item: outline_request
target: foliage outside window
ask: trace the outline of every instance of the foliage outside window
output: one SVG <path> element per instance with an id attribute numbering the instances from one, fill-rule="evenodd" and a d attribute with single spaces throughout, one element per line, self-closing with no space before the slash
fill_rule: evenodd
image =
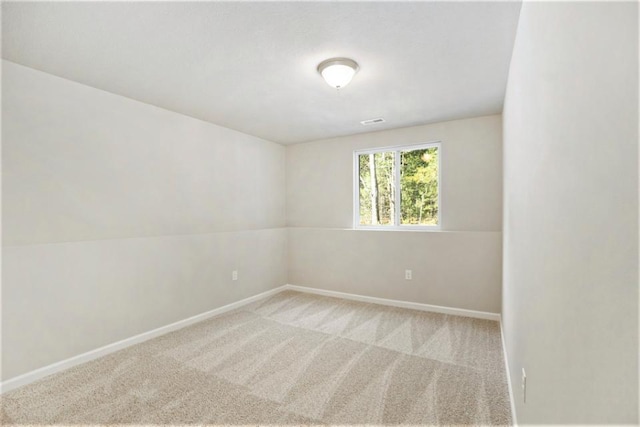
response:
<path id="1" fill-rule="evenodd" d="M 440 146 L 439 142 L 420 145 L 362 151 L 355 152 L 355 198 L 354 205 L 356 217 L 355 222 L 356 227 L 395 228 L 434 228 L 439 226 L 439 188 Z"/>

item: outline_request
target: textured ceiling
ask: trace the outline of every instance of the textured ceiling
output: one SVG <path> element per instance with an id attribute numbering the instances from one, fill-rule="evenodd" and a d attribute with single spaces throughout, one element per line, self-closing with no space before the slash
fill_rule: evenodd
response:
<path id="1" fill-rule="evenodd" d="M 98 2 L 2 2 L 2 54 L 5 59 L 72 80 L 283 144 L 501 112 L 508 70 L 520 8 L 520 2 L 420 2 L 392 3 L 370 2 Z M 349 86 L 338 92 L 326 85 L 315 69 L 322 60 L 338 56 L 354 58 L 361 68 Z M 386 123 L 364 127 L 359 121 L 384 116 Z"/>

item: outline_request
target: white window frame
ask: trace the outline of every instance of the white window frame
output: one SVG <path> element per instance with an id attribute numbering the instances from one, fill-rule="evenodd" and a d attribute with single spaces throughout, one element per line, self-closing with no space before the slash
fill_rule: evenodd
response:
<path id="1" fill-rule="evenodd" d="M 441 229 L 442 206 L 441 189 L 441 183 L 442 149 L 441 140 L 425 143 L 382 147 L 371 149 L 354 150 L 353 155 L 353 228 L 363 230 L 393 230 L 435 231 Z M 404 225 L 400 224 L 401 207 L 400 170 L 400 157 L 399 153 L 403 151 L 410 151 L 434 147 L 438 149 L 438 212 L 437 225 Z M 395 159 L 395 180 L 397 184 L 396 189 L 395 202 L 398 207 L 395 212 L 394 225 L 360 225 L 360 209 L 359 202 L 360 198 L 359 189 L 359 156 L 362 155 L 390 152 L 396 152 Z"/>

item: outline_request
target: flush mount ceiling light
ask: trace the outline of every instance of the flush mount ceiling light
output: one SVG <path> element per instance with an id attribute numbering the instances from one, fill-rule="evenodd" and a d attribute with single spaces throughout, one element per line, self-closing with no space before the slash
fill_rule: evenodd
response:
<path id="1" fill-rule="evenodd" d="M 351 80 L 359 68 L 358 64 L 353 60 L 346 58 L 332 58 L 324 61 L 319 64 L 317 69 L 327 83 L 334 88 L 339 89 L 347 85 Z"/>

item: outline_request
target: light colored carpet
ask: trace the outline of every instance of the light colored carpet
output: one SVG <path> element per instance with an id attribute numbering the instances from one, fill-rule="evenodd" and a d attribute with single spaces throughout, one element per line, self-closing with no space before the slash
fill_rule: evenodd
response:
<path id="1" fill-rule="evenodd" d="M 448 425 L 505 425 L 511 422 L 507 387 L 501 350 L 499 326 L 497 322 L 396 308 L 286 291 L 231 312 L 129 348 L 49 377 L 2 396 L 2 424 L 252 424 L 293 425 L 307 424 Z"/>

